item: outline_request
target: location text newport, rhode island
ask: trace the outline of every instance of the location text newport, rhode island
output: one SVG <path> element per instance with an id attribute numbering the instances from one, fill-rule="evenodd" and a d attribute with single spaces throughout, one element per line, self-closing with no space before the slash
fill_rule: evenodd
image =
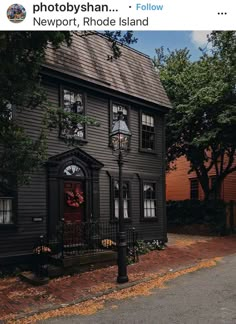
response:
<path id="1" fill-rule="evenodd" d="M 109 7 L 108 5 L 92 4 L 88 2 L 81 4 L 71 4 L 68 2 L 64 4 L 54 3 L 56 4 L 45 4 L 42 2 L 38 3 L 40 4 L 34 4 L 33 7 L 33 12 L 34 14 L 38 12 L 74 12 L 72 13 L 76 14 L 79 12 L 107 12 L 109 11 Z"/>

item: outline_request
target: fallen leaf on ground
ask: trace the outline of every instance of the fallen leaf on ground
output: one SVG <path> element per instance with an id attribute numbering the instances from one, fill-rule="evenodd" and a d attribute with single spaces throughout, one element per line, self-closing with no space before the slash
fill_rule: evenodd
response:
<path id="1" fill-rule="evenodd" d="M 204 268 L 209 268 L 215 266 L 220 259 L 219 257 L 213 259 L 202 261 L 192 267 L 175 272 L 166 274 L 162 276 L 157 276 L 149 281 L 141 283 L 129 288 L 114 292 L 110 294 L 100 297 L 95 300 L 93 299 L 76 305 L 64 307 L 59 309 L 46 312 L 23 319 L 15 320 L 10 318 L 7 322 L 7 324 L 29 324 L 44 320 L 51 318 L 64 316 L 79 315 L 91 315 L 104 308 L 105 301 L 120 300 L 132 297 L 141 296 L 146 296 L 151 294 L 153 289 L 158 288 L 166 288 L 165 283 L 178 277 L 186 274 L 191 273 Z M 116 308 L 116 305 L 113 306 Z"/>

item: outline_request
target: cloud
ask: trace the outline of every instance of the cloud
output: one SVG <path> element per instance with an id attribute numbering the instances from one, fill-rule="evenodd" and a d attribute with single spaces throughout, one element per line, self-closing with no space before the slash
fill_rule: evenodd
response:
<path id="1" fill-rule="evenodd" d="M 207 35 L 211 33 L 211 31 L 192 31 L 191 34 L 191 41 L 197 48 L 200 47 L 205 47 L 207 44 Z"/>

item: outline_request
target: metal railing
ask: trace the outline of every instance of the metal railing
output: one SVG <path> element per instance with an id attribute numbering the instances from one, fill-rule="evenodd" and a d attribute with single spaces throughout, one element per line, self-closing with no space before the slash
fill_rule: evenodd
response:
<path id="1" fill-rule="evenodd" d="M 62 219 L 57 229 L 55 237 L 52 239 L 47 239 L 47 237 L 41 238 L 41 245 L 50 247 L 50 255 L 55 260 L 60 260 L 67 257 L 86 255 L 92 255 L 108 251 L 117 251 L 117 244 L 118 222 L 113 223 L 98 221 L 79 222 L 71 223 L 66 222 Z M 134 262 L 138 262 L 137 247 L 138 234 L 134 227 L 126 230 L 127 239 L 126 237 L 127 245 L 127 256 Z"/>
<path id="2" fill-rule="evenodd" d="M 139 261 L 138 250 L 137 241 L 138 243 L 138 233 L 135 228 L 128 228 L 126 232 L 127 252 L 127 256 L 130 260 L 132 262 L 137 262 Z"/>
<path id="3" fill-rule="evenodd" d="M 117 224 L 114 223 L 112 224 L 104 222 L 99 222 L 91 221 L 89 222 L 67 223 L 63 222 L 63 233 L 62 237 L 63 243 L 62 242 L 64 256 L 69 255 L 73 255 L 94 254 L 109 249 L 115 249 L 116 243 Z"/>

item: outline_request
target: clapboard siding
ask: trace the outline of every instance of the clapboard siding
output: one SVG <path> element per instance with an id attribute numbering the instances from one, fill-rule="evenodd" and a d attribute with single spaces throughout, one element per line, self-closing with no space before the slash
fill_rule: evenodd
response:
<path id="1" fill-rule="evenodd" d="M 197 177 L 195 172 L 188 173 L 190 168 L 190 164 L 185 157 L 180 157 L 176 162 L 176 169 L 167 173 L 166 182 L 166 192 L 167 200 L 181 200 L 190 199 L 190 179 Z M 236 200 L 236 171 L 227 175 L 227 177 L 223 180 L 220 192 L 220 198 L 227 202 L 231 200 Z M 204 193 L 199 183 L 199 199 L 202 200 L 204 199 Z M 209 178 L 216 175 L 214 167 L 209 172 Z M 236 163 L 235 161 L 233 167 Z M 225 164 L 224 168 L 227 166 Z M 181 186 L 179 185 L 181 182 Z"/>
<path id="2" fill-rule="evenodd" d="M 150 111 L 156 114 L 157 120 L 157 154 L 152 154 L 139 151 L 139 126 L 140 110 L 143 106 L 133 105 L 127 100 L 122 103 L 130 105 L 130 128 L 132 133 L 131 148 L 125 159 L 123 171 L 130 175 L 132 196 L 131 203 L 131 207 L 132 215 L 131 222 L 126 225 L 128 227 L 135 227 L 139 232 L 142 239 L 166 239 L 165 229 L 164 190 L 164 171 L 163 167 L 164 151 L 164 115 L 158 112 L 150 106 Z M 48 213 L 48 186 L 47 169 L 43 165 L 42 168 L 33 174 L 30 184 L 20 187 L 18 193 L 17 228 L 7 231 L 1 231 L 0 240 L 0 256 L 11 255 L 22 253 L 30 253 L 35 240 L 42 234 L 47 233 Z M 100 172 L 99 186 L 100 194 L 100 220 L 109 221 L 111 217 L 111 203 L 110 180 L 109 172 L 114 171 L 118 173 L 118 168 L 116 160 L 109 145 L 110 119 L 110 100 L 116 101 L 120 102 L 119 98 L 109 96 L 90 90 L 86 92 L 87 96 L 87 103 L 86 110 L 88 116 L 93 117 L 100 123 L 100 127 L 87 127 L 87 143 L 79 147 L 104 165 Z M 140 221 L 140 177 L 144 174 L 158 178 L 158 218 L 157 222 L 148 222 Z M 36 139 L 39 135 L 43 122 L 44 111 L 38 107 L 37 109 L 25 109 L 24 113 L 20 112 L 16 114 L 18 120 L 32 138 Z M 51 130 L 48 135 L 48 158 L 71 149 L 73 148 L 62 141 L 59 137 L 58 130 Z M 56 107 L 60 106 L 59 97 L 60 82 L 55 79 L 47 78 L 44 83 L 50 105 Z M 43 221 L 38 223 L 32 221 L 32 217 L 42 217 Z M 86 86 L 82 90 L 86 90 Z"/>
<path id="3" fill-rule="evenodd" d="M 11 256 L 20 253 L 31 253 L 36 238 L 45 233 L 47 229 L 47 194 L 46 186 L 47 184 L 45 170 L 43 169 L 32 175 L 31 178 L 30 184 L 22 186 L 18 191 L 17 200 L 17 224 L 15 228 L 11 229 L 0 229 L 0 257 L 6 255 Z M 43 221 L 39 223 L 32 222 L 32 217 L 42 217 Z"/>

